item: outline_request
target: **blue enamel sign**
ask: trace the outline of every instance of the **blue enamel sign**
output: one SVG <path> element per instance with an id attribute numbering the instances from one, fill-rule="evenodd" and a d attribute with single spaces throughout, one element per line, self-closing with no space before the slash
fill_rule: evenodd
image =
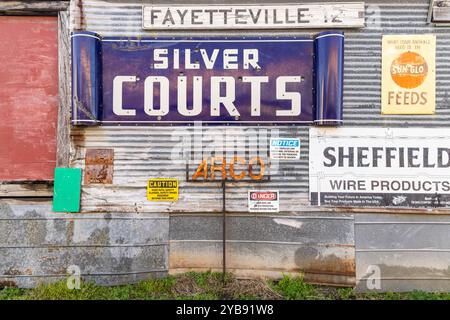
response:
<path id="1" fill-rule="evenodd" d="M 72 35 L 73 73 L 73 110 L 72 123 L 76 125 L 128 125 L 185 125 L 200 121 L 205 124 L 286 125 L 303 125 L 318 122 L 340 123 L 342 119 L 342 66 L 337 65 L 342 62 L 343 36 L 340 32 L 321 35 L 328 44 L 320 46 L 321 54 L 316 53 L 319 39 L 297 38 L 173 38 L 167 39 L 103 38 L 92 32 L 77 32 Z M 323 79 L 314 76 L 315 67 L 319 71 L 325 68 L 328 73 L 321 75 Z M 321 96 L 335 97 L 331 104 Z M 322 87 L 329 92 L 322 92 Z M 325 101 L 328 105 L 320 106 Z"/>

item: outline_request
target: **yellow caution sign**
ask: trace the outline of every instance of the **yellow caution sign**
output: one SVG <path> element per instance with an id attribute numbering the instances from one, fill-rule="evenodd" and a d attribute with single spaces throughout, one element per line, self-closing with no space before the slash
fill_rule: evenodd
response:
<path id="1" fill-rule="evenodd" d="M 179 192 L 179 184 L 178 179 L 168 178 L 154 178 L 148 180 L 147 189 L 147 199 L 150 201 L 177 201 Z"/>

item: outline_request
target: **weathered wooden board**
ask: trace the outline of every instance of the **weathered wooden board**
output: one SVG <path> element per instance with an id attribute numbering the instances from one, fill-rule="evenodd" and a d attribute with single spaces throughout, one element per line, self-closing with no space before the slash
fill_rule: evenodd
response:
<path id="1" fill-rule="evenodd" d="M 31 182 L 29 183 L 16 183 L 0 184 L 0 197 L 15 197 L 13 198 L 20 197 L 51 197 L 53 194 L 53 183 L 47 182 Z"/>
<path id="2" fill-rule="evenodd" d="M 432 14 L 430 23 L 431 22 L 436 23 L 446 23 L 446 24 L 450 23 L 450 0 L 434 0 L 430 2 L 430 13 Z"/>
<path id="3" fill-rule="evenodd" d="M 59 167 L 65 167 L 69 166 L 69 158 L 72 145 L 70 137 L 71 93 L 71 61 L 70 56 L 71 52 L 69 23 L 69 15 L 67 11 L 59 12 L 58 19 L 58 55 L 59 89 L 58 87 L 59 99 L 58 119 L 57 128 L 57 161 L 56 165 Z"/>
<path id="4" fill-rule="evenodd" d="M 0 2 L 0 15 L 30 15 L 37 16 L 35 15 L 48 16 L 56 16 L 59 11 L 66 10 L 69 4 L 69 1 L 38 1 L 34 0 L 30 1 L 11 1 L 7 0 Z"/>

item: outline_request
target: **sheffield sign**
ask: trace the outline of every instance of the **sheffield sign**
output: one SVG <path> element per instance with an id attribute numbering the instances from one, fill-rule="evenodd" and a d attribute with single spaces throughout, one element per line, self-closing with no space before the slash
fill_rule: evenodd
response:
<path id="1" fill-rule="evenodd" d="M 441 128 L 326 128 L 310 128 L 310 200 L 313 205 L 355 207 L 450 207 L 450 145 L 449 140 L 450 130 Z"/>
<path id="2" fill-rule="evenodd" d="M 293 37 L 249 38 L 188 38 L 144 39 L 102 38 L 94 33 L 83 31 L 72 34 L 73 108 L 72 123 L 76 125 L 125 125 L 130 124 L 147 125 L 185 125 L 200 121 L 205 124 L 244 124 L 248 125 L 267 124 L 299 125 L 313 123 L 340 124 L 342 120 L 343 32 L 328 32 L 320 34 L 313 39 Z"/>

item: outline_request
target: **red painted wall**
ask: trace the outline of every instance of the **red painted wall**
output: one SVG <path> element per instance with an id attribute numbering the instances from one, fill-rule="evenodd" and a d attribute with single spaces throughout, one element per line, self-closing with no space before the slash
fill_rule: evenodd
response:
<path id="1" fill-rule="evenodd" d="M 58 69 L 57 46 L 57 17 L 26 17 L 0 16 L 0 181 L 11 180 L 53 180 L 53 174 L 56 158 L 56 130 L 58 103 Z"/>

